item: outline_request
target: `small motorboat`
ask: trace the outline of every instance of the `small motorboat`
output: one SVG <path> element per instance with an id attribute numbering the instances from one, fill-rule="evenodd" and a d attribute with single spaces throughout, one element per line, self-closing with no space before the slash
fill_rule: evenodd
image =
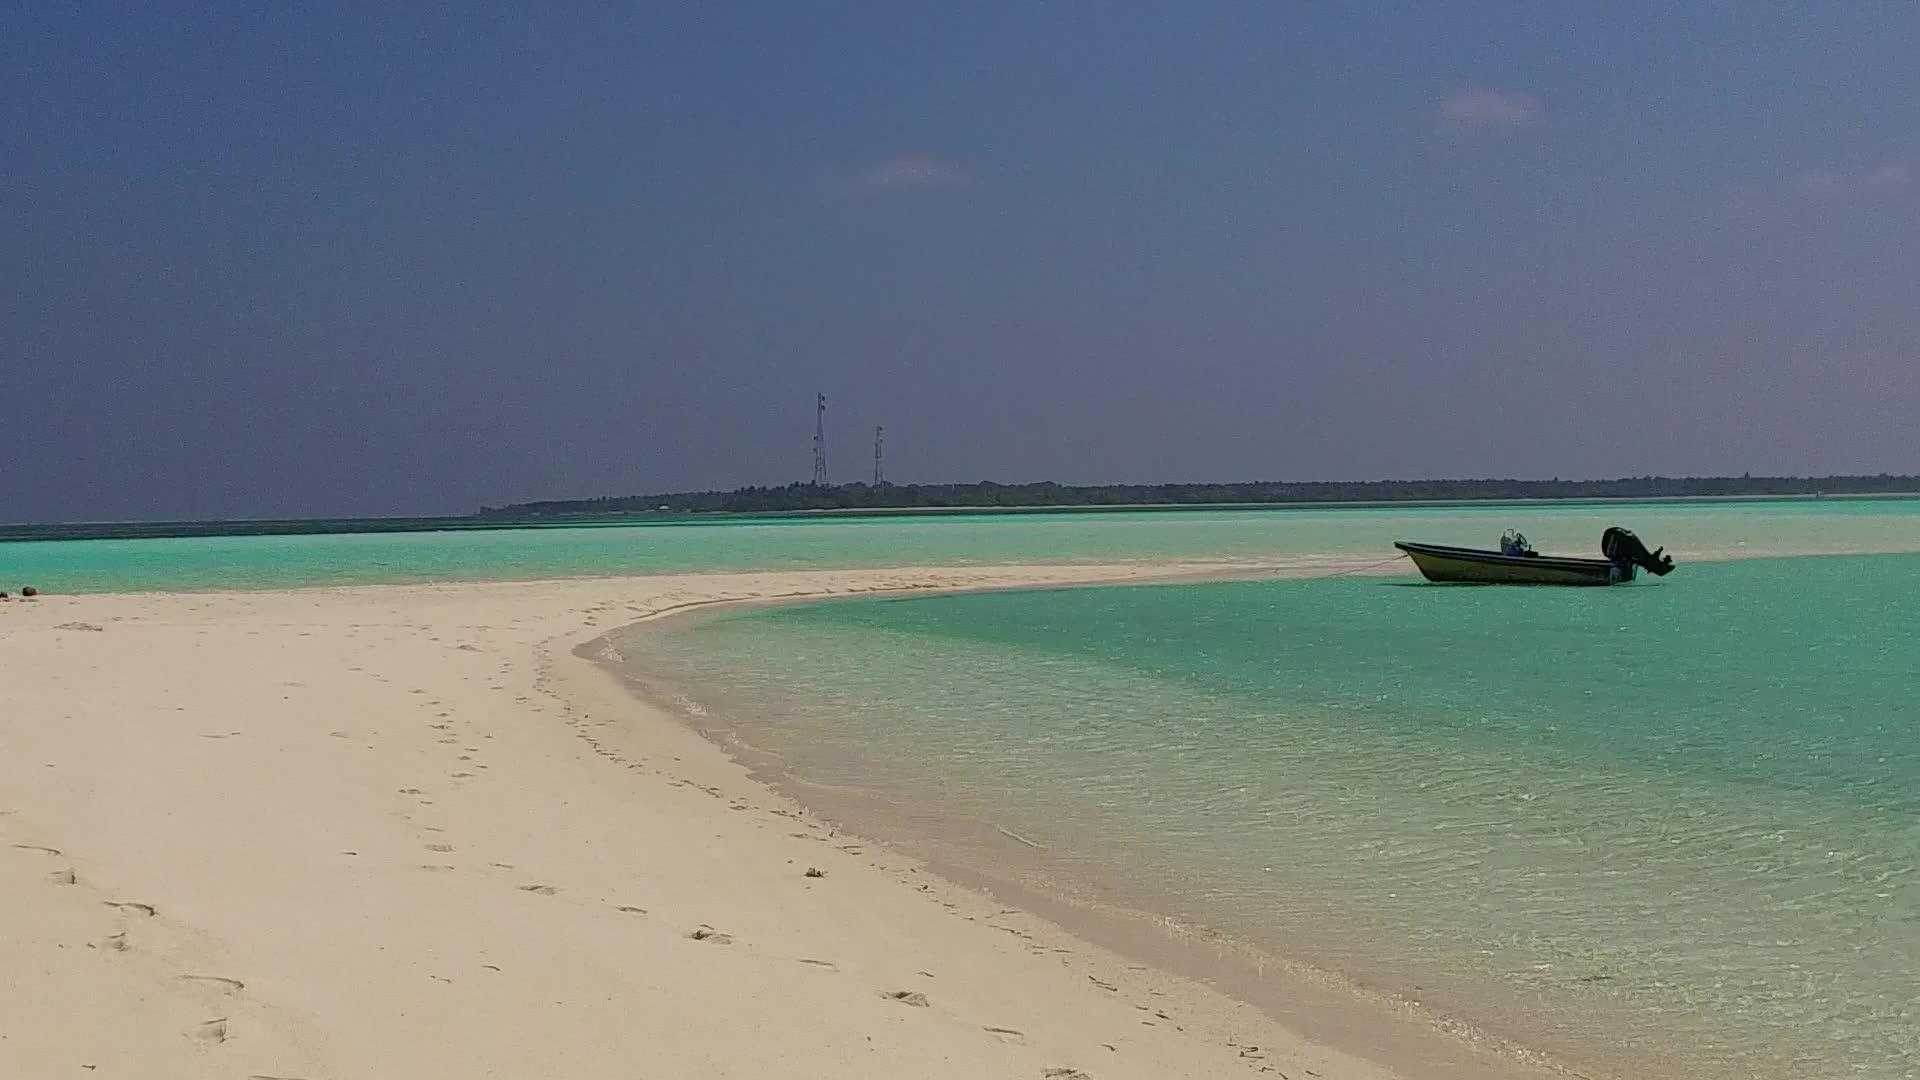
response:
<path id="1" fill-rule="evenodd" d="M 1674 561 L 1660 549 L 1649 551 L 1630 530 L 1611 526 L 1602 534 L 1602 559 L 1539 555 L 1523 535 L 1511 530 L 1502 536 L 1500 550 L 1485 550 L 1398 541 L 1394 546 L 1408 555 L 1429 582 L 1450 583 L 1603 586 L 1632 581 L 1640 568 L 1660 577 L 1672 572 Z"/>

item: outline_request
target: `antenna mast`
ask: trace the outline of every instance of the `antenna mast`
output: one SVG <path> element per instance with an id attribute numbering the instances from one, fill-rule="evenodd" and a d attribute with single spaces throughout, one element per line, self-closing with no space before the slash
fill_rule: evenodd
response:
<path id="1" fill-rule="evenodd" d="M 813 441 L 813 484 L 818 487 L 825 487 L 828 482 L 826 447 L 824 436 L 824 415 L 827 405 L 827 400 L 824 393 L 817 393 L 816 422 L 816 431 Z"/>
<path id="2" fill-rule="evenodd" d="M 874 440 L 874 461 L 873 486 L 877 488 L 883 484 L 882 454 L 884 426 L 876 426 Z"/>

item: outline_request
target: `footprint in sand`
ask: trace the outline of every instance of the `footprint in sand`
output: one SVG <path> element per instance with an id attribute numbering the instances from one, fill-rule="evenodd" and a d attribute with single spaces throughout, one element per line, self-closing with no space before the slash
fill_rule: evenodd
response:
<path id="1" fill-rule="evenodd" d="M 828 961 L 810 958 L 797 958 L 797 962 L 831 971 L 837 972 L 839 969 L 836 963 Z"/>
<path id="2" fill-rule="evenodd" d="M 430 844 L 424 845 L 425 849 L 430 851 L 442 853 L 451 853 L 454 849 L 452 845 L 441 843 Z"/>
<path id="3" fill-rule="evenodd" d="M 137 913 L 151 918 L 156 914 L 156 910 L 152 905 L 140 902 L 127 902 L 103 901 L 103 905 L 117 908 L 123 913 Z"/>
<path id="4" fill-rule="evenodd" d="M 229 1037 L 227 1017 L 207 1019 L 187 1032 L 188 1037 L 215 1043 L 224 1043 Z"/>
<path id="5" fill-rule="evenodd" d="M 538 883 L 519 886 L 520 891 L 530 892 L 538 895 L 549 896 L 557 894 L 558 889 L 553 886 Z"/>
<path id="6" fill-rule="evenodd" d="M 58 856 L 64 853 L 60 849 L 36 844 L 15 843 L 10 846 L 18 849 L 38 852 L 52 856 Z"/>
<path id="7" fill-rule="evenodd" d="M 1024 1034 L 1016 1029 L 992 1026 L 984 1026 L 983 1030 L 998 1037 L 1003 1041 L 1011 1042 L 1024 1040 Z"/>
<path id="8" fill-rule="evenodd" d="M 73 885 L 77 883 L 77 878 L 73 869 L 69 868 L 64 870 L 57 871 L 49 875 L 49 880 L 52 884 L 61 885 Z"/>
<path id="9" fill-rule="evenodd" d="M 1042 1075 L 1049 1080 L 1092 1080 L 1091 1075 L 1079 1069 L 1060 1067 L 1046 1069 Z"/>
<path id="10" fill-rule="evenodd" d="M 125 952 L 130 948 L 126 932 L 122 931 L 109 936 L 102 942 L 110 951 Z"/>
<path id="11" fill-rule="evenodd" d="M 879 995 L 885 999 L 911 1006 L 924 1008 L 929 1006 L 929 1002 L 925 994 L 915 991 L 901 991 L 884 991 Z"/>
<path id="12" fill-rule="evenodd" d="M 689 936 L 692 940 L 705 942 L 720 945 L 730 945 L 735 941 L 731 935 L 719 932 L 709 926 L 703 924 L 692 932 Z"/>
<path id="13" fill-rule="evenodd" d="M 618 905 L 615 910 L 625 913 L 644 915 L 647 914 L 647 910 L 638 906 L 630 905 Z"/>
<path id="14" fill-rule="evenodd" d="M 208 983 L 221 987 L 230 993 L 236 993 L 244 989 L 245 985 L 241 980 L 225 977 L 189 974 L 179 976 L 180 980 L 187 981 Z"/>

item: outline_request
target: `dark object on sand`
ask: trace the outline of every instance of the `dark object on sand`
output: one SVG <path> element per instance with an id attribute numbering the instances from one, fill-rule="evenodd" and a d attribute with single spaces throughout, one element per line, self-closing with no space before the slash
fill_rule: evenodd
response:
<path id="1" fill-rule="evenodd" d="M 1615 526 L 1604 530 L 1601 543 L 1603 555 L 1616 566 L 1622 568 L 1624 579 L 1631 580 L 1634 567 L 1644 569 L 1656 576 L 1664 576 L 1672 571 L 1674 564 L 1672 557 L 1664 554 L 1664 548 L 1649 551 L 1634 533 L 1629 530 Z"/>
<path id="2" fill-rule="evenodd" d="M 1632 532 L 1614 526 L 1602 534 L 1602 559 L 1543 556 L 1534 551 L 1522 535 L 1510 533 L 1502 538 L 1501 550 L 1492 551 L 1396 541 L 1395 546 L 1410 556 L 1427 580 L 1448 583 L 1602 586 L 1632 581 L 1640 569 L 1661 577 L 1672 571 L 1674 561 L 1660 550 L 1649 551 Z"/>
<path id="3" fill-rule="evenodd" d="M 38 595 L 38 590 L 32 586 L 24 586 L 20 591 L 23 598 L 32 598 Z"/>

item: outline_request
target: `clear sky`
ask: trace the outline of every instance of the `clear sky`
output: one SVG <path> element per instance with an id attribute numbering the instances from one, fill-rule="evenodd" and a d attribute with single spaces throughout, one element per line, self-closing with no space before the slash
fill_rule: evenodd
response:
<path id="1" fill-rule="evenodd" d="M 1032 3 L 95 4 L 0 0 L 0 520 L 462 512 L 484 503 L 806 479 L 815 390 L 827 392 L 834 477 L 867 474 L 873 424 L 887 425 L 890 479 L 1110 481 L 1920 471 L 1920 6 L 1908 3 L 1312 4 Z"/>

